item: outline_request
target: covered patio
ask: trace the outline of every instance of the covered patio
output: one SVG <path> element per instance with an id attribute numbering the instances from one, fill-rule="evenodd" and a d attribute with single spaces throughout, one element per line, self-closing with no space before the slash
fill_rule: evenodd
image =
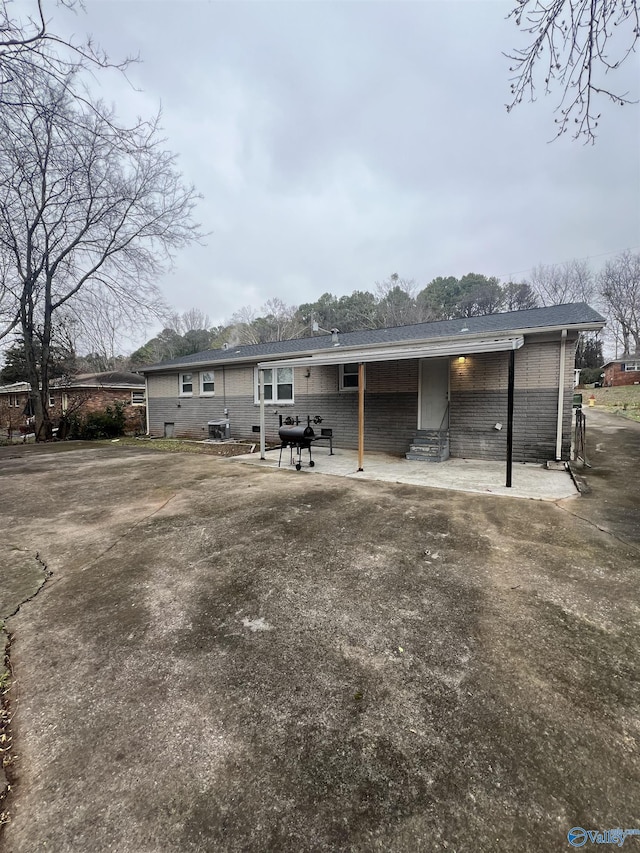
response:
<path id="1" fill-rule="evenodd" d="M 500 462 L 455 458 L 436 464 L 407 460 L 391 454 L 369 452 L 365 454 L 366 465 L 360 466 L 358 450 L 335 449 L 332 456 L 326 446 L 312 445 L 313 467 L 309 467 L 309 453 L 302 451 L 302 468 L 299 472 L 290 461 L 290 449 L 283 449 L 280 463 L 280 449 L 267 451 L 262 458 L 256 453 L 233 457 L 230 461 L 248 463 L 282 471 L 298 477 L 313 474 L 341 476 L 356 479 L 408 484 L 425 487 L 548 501 L 554 501 L 579 495 L 569 471 L 562 466 L 553 470 L 539 464 L 513 463 L 511 487 L 505 486 L 505 464 Z"/>

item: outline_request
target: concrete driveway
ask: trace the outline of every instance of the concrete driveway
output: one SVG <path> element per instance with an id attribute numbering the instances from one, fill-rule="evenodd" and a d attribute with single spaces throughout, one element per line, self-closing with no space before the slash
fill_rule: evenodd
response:
<path id="1" fill-rule="evenodd" d="M 627 521 L 637 497 L 640 430 L 605 416 L 588 427 L 594 469 L 586 474 L 591 494 L 554 503 L 458 493 L 412 486 L 267 470 L 215 458 L 111 447 L 6 448 L 2 453 L 2 608 L 5 616 L 32 595 L 7 622 L 14 685 L 9 694 L 15 760 L 9 768 L 12 790 L 3 807 L 11 814 L 0 844 L 7 853 L 117 851 L 121 853 L 189 853 L 197 851 L 545 851 L 569 849 L 569 829 L 639 828 L 638 535 Z"/>

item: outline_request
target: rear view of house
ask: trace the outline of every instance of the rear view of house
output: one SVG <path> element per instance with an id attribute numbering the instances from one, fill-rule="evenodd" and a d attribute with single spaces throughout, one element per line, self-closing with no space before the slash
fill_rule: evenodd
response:
<path id="1" fill-rule="evenodd" d="M 424 458 L 441 459 L 451 456 L 481 459 L 505 459 L 510 424 L 513 461 L 532 462 L 569 458 L 575 350 L 580 332 L 601 330 L 605 320 L 585 303 L 572 304 L 406 326 L 329 335 L 246 346 L 229 346 L 171 360 L 145 368 L 149 434 L 206 439 L 212 426 L 233 437 L 277 441 L 280 422 L 308 420 L 332 430 L 334 446 L 356 449 L 363 437 L 365 449 L 405 455 L 437 442 L 438 452 L 423 453 Z"/>

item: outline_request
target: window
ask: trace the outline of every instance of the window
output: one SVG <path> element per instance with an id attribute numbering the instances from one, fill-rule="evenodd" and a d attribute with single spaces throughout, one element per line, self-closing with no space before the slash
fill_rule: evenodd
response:
<path id="1" fill-rule="evenodd" d="M 340 365 L 340 386 L 341 390 L 350 389 L 358 389 L 358 363 L 350 363 L 346 364 Z"/>
<path id="2" fill-rule="evenodd" d="M 10 394 L 9 397 L 9 404 L 7 404 L 11 407 L 18 407 L 18 395 L 16 394 Z"/>
<path id="3" fill-rule="evenodd" d="M 627 362 L 622 364 L 622 370 L 626 372 L 635 372 L 640 371 L 640 361 L 636 361 L 632 362 Z"/>
<path id="4" fill-rule="evenodd" d="M 131 404 L 135 406 L 140 406 L 145 405 L 146 398 L 145 397 L 145 392 L 144 388 L 139 390 L 132 390 L 131 395 Z"/>
<path id="5" fill-rule="evenodd" d="M 192 396 L 193 392 L 193 373 L 184 373 L 180 375 L 180 396 Z"/>
<path id="6" fill-rule="evenodd" d="M 265 402 L 277 403 L 288 402 L 292 403 L 294 399 L 293 378 L 293 367 L 281 367 L 283 368 L 264 369 L 264 396 Z M 255 385 L 256 391 L 255 401 L 259 403 L 259 371 L 256 369 L 256 381 Z"/>
<path id="7" fill-rule="evenodd" d="M 48 398 L 48 404 L 49 408 L 50 408 L 54 407 L 55 403 L 54 395 L 51 393 L 49 393 Z"/>
<path id="8" fill-rule="evenodd" d="M 200 395 L 212 395 L 215 393 L 214 382 L 214 372 L 212 371 L 200 373 Z"/>

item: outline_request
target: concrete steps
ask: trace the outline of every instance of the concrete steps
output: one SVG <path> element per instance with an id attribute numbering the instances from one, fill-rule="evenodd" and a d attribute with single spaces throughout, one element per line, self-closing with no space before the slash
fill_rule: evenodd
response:
<path id="1" fill-rule="evenodd" d="M 433 429 L 431 430 L 418 430 L 414 437 L 408 453 L 405 458 L 410 460 L 437 463 L 444 461 L 449 458 L 449 430 L 441 430 Z"/>

